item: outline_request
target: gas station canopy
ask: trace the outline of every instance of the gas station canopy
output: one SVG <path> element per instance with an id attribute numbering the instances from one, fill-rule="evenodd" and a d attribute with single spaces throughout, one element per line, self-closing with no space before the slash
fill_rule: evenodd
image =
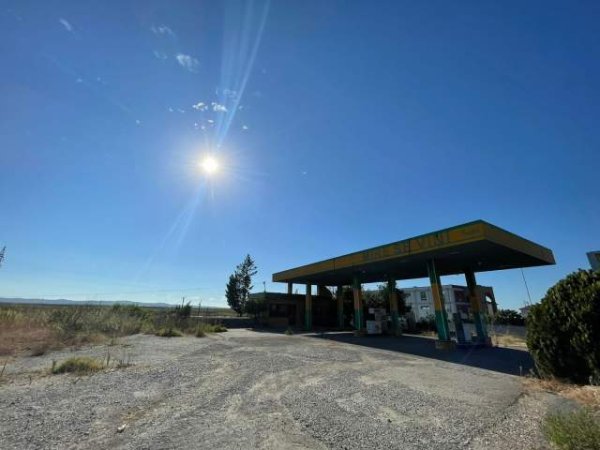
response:
<path id="1" fill-rule="evenodd" d="M 448 275 L 461 274 L 468 270 L 480 272 L 556 264 L 551 250 L 484 221 L 480 220 L 414 237 L 389 244 L 301 266 L 273 274 L 273 282 L 301 283 L 331 286 L 336 285 L 351 285 L 356 277 L 362 283 L 423 278 L 428 277 L 427 262 L 433 260 L 439 275 Z"/>

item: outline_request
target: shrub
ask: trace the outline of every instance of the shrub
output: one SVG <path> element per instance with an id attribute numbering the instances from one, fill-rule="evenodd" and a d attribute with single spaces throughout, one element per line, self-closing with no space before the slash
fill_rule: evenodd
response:
<path id="1" fill-rule="evenodd" d="M 190 302 L 186 303 L 188 304 L 182 305 L 176 305 L 174 311 L 177 318 L 182 319 L 186 319 L 190 317 L 192 311 L 192 307 Z"/>
<path id="2" fill-rule="evenodd" d="M 499 309 L 494 316 L 494 323 L 501 325 L 507 325 L 522 326 L 526 323 L 520 312 L 514 310 L 506 309 Z"/>
<path id="3" fill-rule="evenodd" d="M 92 373 L 97 371 L 102 370 L 103 366 L 100 362 L 92 358 L 88 357 L 72 357 L 57 366 L 53 362 L 52 372 L 53 374 L 68 373 L 74 373 L 81 374 Z"/>
<path id="4" fill-rule="evenodd" d="M 195 336 L 199 338 L 204 337 L 206 336 L 206 332 L 204 331 L 204 327 L 199 326 L 196 331 Z"/>
<path id="5" fill-rule="evenodd" d="M 184 335 L 177 329 L 173 327 L 164 327 L 159 329 L 156 333 L 157 336 L 164 337 L 180 337 Z"/>
<path id="6" fill-rule="evenodd" d="M 590 409 L 582 409 L 577 411 L 566 413 L 551 415 L 546 417 L 543 424 L 543 431 L 545 436 L 554 446 L 560 450 L 596 450 L 600 449 L 600 421 Z"/>
<path id="7" fill-rule="evenodd" d="M 600 309 L 600 273 L 581 270 L 568 276 L 549 289 L 542 301 L 530 309 L 527 320 L 527 345 L 535 362 L 538 373 L 544 377 L 557 377 L 580 383 L 600 381 Z"/>

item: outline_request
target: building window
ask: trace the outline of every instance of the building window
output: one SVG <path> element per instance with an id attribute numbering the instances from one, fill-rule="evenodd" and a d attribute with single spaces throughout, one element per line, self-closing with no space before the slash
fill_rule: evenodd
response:
<path id="1" fill-rule="evenodd" d="M 427 296 L 427 295 L 426 291 L 421 291 L 420 294 L 420 299 L 422 302 L 426 302 L 428 301 Z"/>

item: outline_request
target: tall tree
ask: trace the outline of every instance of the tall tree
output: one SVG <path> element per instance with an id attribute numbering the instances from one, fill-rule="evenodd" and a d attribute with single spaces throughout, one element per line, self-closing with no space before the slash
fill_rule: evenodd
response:
<path id="1" fill-rule="evenodd" d="M 257 268 L 254 261 L 249 254 L 248 254 L 240 265 L 237 266 L 236 273 L 239 279 L 239 294 L 242 311 L 245 311 L 250 293 L 253 287 L 252 282 L 252 278 L 257 272 Z"/>
<path id="2" fill-rule="evenodd" d="M 6 246 L 4 246 L 0 251 L 0 266 L 1 266 L 4 260 L 6 248 Z"/>
<path id="3" fill-rule="evenodd" d="M 254 261 L 248 254 L 242 263 L 237 266 L 235 271 L 229 278 L 229 280 L 226 286 L 226 298 L 229 306 L 241 316 L 246 311 L 246 307 L 248 303 L 250 292 L 253 288 L 252 281 L 252 277 L 258 272 Z"/>
<path id="4" fill-rule="evenodd" d="M 226 290 L 225 294 L 229 307 L 241 316 L 243 311 L 240 299 L 239 278 L 235 272 L 234 274 L 230 275 L 229 280 L 226 286 Z"/>

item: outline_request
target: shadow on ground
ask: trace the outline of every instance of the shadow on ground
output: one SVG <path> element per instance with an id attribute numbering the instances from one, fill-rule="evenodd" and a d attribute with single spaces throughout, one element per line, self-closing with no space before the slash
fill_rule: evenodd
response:
<path id="1" fill-rule="evenodd" d="M 314 334 L 307 334 L 307 336 L 390 351 L 407 354 L 485 369 L 512 375 L 527 374 L 533 367 L 533 360 L 527 351 L 517 349 L 496 347 L 486 348 L 459 348 L 452 350 L 436 350 L 434 339 L 412 335 L 404 335 L 400 337 L 384 336 L 368 336 L 360 337 L 354 336 L 352 332 L 326 332 Z"/>

